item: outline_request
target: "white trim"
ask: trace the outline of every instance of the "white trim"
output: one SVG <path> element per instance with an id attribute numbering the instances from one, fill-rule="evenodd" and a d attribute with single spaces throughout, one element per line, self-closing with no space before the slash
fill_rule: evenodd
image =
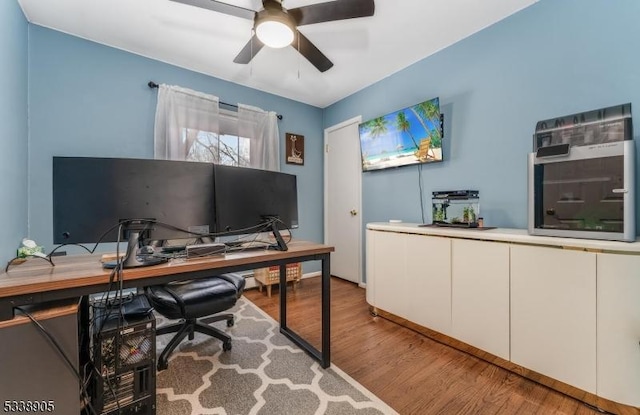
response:
<path id="1" fill-rule="evenodd" d="M 326 149 L 328 145 L 328 137 L 329 133 L 353 124 L 360 124 L 362 121 L 362 115 L 357 116 L 325 129 L 324 134 L 324 144 L 323 149 L 324 171 L 323 175 L 324 183 L 323 198 L 324 214 L 323 212 L 324 230 L 324 242 L 326 243 L 328 239 L 328 162 Z M 359 219 L 358 234 L 358 284 L 363 283 L 363 234 L 362 230 L 363 226 L 362 207 L 362 176 L 360 173 L 356 180 L 357 189 Z"/>
<path id="2" fill-rule="evenodd" d="M 325 129 L 325 143 L 326 145 L 326 140 L 327 134 L 331 132 L 345 127 L 352 124 L 357 123 L 359 124 L 362 123 L 362 116 L 360 115 L 344 121 L 340 123 Z"/>
<path id="3" fill-rule="evenodd" d="M 253 275 L 253 272 L 249 272 L 247 273 L 239 273 L 244 275 L 245 279 L 245 289 L 257 288 L 258 286 Z M 323 274 L 319 271 L 316 272 L 304 273 L 301 278 L 301 279 L 305 279 L 314 277 L 318 277 L 322 275 Z"/>
<path id="4" fill-rule="evenodd" d="M 301 278 L 302 279 L 310 278 L 315 277 L 319 277 L 322 275 L 321 271 L 315 271 L 317 272 L 304 273 Z"/>

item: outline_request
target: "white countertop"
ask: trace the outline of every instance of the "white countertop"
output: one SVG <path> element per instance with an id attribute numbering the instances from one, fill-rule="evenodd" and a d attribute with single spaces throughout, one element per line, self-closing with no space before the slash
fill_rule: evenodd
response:
<path id="1" fill-rule="evenodd" d="M 619 252 L 640 254 L 640 240 L 631 243 L 627 242 L 586 239 L 529 235 L 527 229 L 499 228 L 483 230 L 479 229 L 467 228 L 433 227 L 429 226 L 421 227 L 416 223 L 400 223 L 376 222 L 367 224 L 367 229 L 371 230 L 439 236 L 455 238 L 483 240 L 534 245 L 552 246 L 608 252 Z"/>

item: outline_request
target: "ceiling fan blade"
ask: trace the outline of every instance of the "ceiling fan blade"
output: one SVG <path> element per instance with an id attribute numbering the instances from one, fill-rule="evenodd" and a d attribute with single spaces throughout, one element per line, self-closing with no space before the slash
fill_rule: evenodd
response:
<path id="1" fill-rule="evenodd" d="M 338 0 L 315 4 L 287 10 L 287 13 L 293 17 L 299 26 L 323 22 L 348 19 L 353 18 L 373 16 L 375 9 L 374 0 Z"/>
<path id="2" fill-rule="evenodd" d="M 297 37 L 292 45 L 321 72 L 325 72 L 333 66 L 333 63 L 310 41 L 301 33 L 297 30 Z"/>
<path id="3" fill-rule="evenodd" d="M 170 0 L 172 1 L 218 12 L 250 20 L 253 20 L 255 15 L 255 11 L 213 0 Z"/>
<path id="4" fill-rule="evenodd" d="M 264 45 L 254 34 L 249 41 L 243 48 L 238 55 L 234 58 L 234 62 L 242 64 L 248 64 L 255 55 L 261 50 Z"/>

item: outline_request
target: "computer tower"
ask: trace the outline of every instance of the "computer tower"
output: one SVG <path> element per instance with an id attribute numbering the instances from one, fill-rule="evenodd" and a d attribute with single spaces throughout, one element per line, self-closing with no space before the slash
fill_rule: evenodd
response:
<path id="1" fill-rule="evenodd" d="M 156 385 L 155 320 L 145 296 L 138 295 L 123 301 L 123 307 L 113 304 L 105 305 L 101 303 L 92 305 L 93 314 L 91 354 L 92 363 L 95 368 L 92 392 L 92 405 L 97 413 L 103 415 L 131 415 L 155 415 L 156 400 L 155 393 Z"/>

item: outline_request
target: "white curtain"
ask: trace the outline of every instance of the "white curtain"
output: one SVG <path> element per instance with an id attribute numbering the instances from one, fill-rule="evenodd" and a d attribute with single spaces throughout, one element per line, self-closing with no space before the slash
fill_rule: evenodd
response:
<path id="1" fill-rule="evenodd" d="M 215 96 L 181 87 L 162 84 L 159 87 L 155 120 L 154 137 L 154 155 L 155 159 L 185 160 L 193 143 L 196 138 L 198 131 L 205 131 L 215 133 L 219 133 L 219 99 Z"/>
<path id="2" fill-rule="evenodd" d="M 274 112 L 268 112 L 256 107 L 240 104 L 238 106 L 238 135 L 241 137 L 246 137 L 250 139 L 250 167 L 276 171 L 280 170 L 279 132 L 277 121 L 277 114 Z"/>

